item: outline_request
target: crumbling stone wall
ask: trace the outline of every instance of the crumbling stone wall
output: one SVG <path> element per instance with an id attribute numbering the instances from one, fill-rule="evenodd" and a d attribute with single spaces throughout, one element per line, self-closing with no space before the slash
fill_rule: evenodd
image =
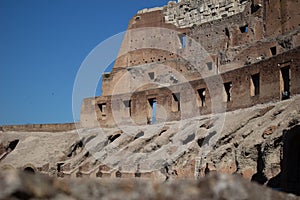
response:
<path id="1" fill-rule="evenodd" d="M 138 124 L 146 124 L 150 115 L 149 99 L 153 98 L 158 105 L 163 105 L 164 110 L 161 114 L 158 109 L 157 119 L 178 120 L 183 114 L 187 117 L 194 116 L 192 110 L 196 110 L 203 114 L 211 112 L 210 107 L 212 97 L 222 102 L 227 95 L 229 101 L 221 104 L 226 104 L 228 110 L 246 107 L 276 99 L 281 99 L 285 81 L 282 79 L 280 67 L 290 66 L 291 76 L 285 79 L 291 79 L 292 84 L 289 93 L 294 94 L 300 93 L 295 87 L 298 83 L 298 64 L 300 37 L 299 17 L 300 11 L 296 9 L 300 6 L 299 1 L 287 0 L 283 1 L 277 0 L 246 0 L 240 1 L 234 0 L 226 1 L 222 0 L 210 1 L 185 0 L 177 2 L 169 2 L 165 7 L 141 10 L 131 19 L 112 72 L 103 74 L 102 97 L 97 97 L 93 100 L 85 100 L 82 110 L 81 122 L 95 127 L 98 121 L 105 126 L 112 126 L 116 123 L 126 124 L 134 122 Z M 219 93 L 211 94 L 212 89 L 208 91 L 205 81 L 211 80 L 220 74 L 228 91 L 221 86 L 214 88 Z M 201 46 L 206 55 L 198 63 L 193 63 L 181 55 L 199 56 L 194 48 L 195 44 Z M 202 97 L 197 96 L 195 101 L 188 99 L 192 94 L 181 93 L 180 91 L 189 91 L 190 84 L 196 92 L 203 92 Z M 156 27 L 168 29 L 167 35 L 164 31 L 153 31 L 150 27 Z M 118 111 L 119 121 L 115 123 L 113 113 L 115 107 Z M 205 92 L 205 106 L 197 107 Z M 254 82 L 259 85 L 259 95 L 251 95 L 255 92 Z M 180 92 L 180 104 L 173 96 Z M 105 107 L 105 113 L 98 110 L 101 103 Z M 174 111 L 174 104 L 181 106 L 181 110 Z M 146 32 L 140 34 L 140 27 Z M 161 49 L 155 48 L 160 45 L 165 48 Z"/>
<path id="2" fill-rule="evenodd" d="M 231 16 L 244 11 L 247 1 L 229 0 L 217 0 L 213 1 L 209 0 L 203 0 L 191 1 L 187 0 L 183 1 L 179 4 L 172 2 L 169 3 L 164 12 L 165 18 L 165 22 L 173 24 L 178 27 L 183 28 L 189 27 L 200 24 L 220 19 L 226 17 Z"/>
<path id="3" fill-rule="evenodd" d="M 85 109 L 82 109 L 81 118 L 82 127 L 90 127 L 91 124 L 95 126 L 97 121 L 103 126 L 113 126 L 116 124 L 130 124 L 134 123 L 140 125 L 147 124 L 149 119 L 149 99 L 156 99 L 158 105 L 162 107 L 157 109 L 156 117 L 158 122 L 166 120 L 166 121 L 179 120 L 184 118 L 188 118 L 196 116 L 200 113 L 205 114 L 212 112 L 212 100 L 216 101 L 220 104 L 226 104 L 226 110 L 232 110 L 252 106 L 256 104 L 263 103 L 274 100 L 279 100 L 283 99 L 283 91 L 282 69 L 287 67 L 290 71 L 290 82 L 289 95 L 300 94 L 300 78 L 299 65 L 300 61 L 298 56 L 300 49 L 299 47 L 295 49 L 263 61 L 231 71 L 221 74 L 222 82 L 218 83 L 218 75 L 209 77 L 205 79 L 196 80 L 167 87 L 158 88 L 154 87 L 150 89 L 143 89 L 132 94 L 122 94 L 111 96 L 103 96 L 85 100 L 85 102 L 94 102 L 85 105 Z M 172 110 L 173 93 L 180 93 L 180 110 Z M 260 88 L 258 94 L 252 94 L 253 75 L 258 74 L 259 84 L 255 86 Z M 230 100 L 226 97 L 224 100 L 224 87 L 223 83 L 231 82 L 230 96 Z M 199 103 L 199 94 L 196 92 L 200 89 L 206 89 L 205 100 L 205 106 Z M 130 101 L 129 109 L 124 104 L 125 100 Z M 102 109 L 101 105 L 105 105 L 105 114 Z M 208 87 L 207 82 L 214 86 Z M 190 85 L 193 89 L 191 94 Z M 92 118 L 93 114 L 96 118 Z M 90 119 L 93 123 L 89 123 Z"/>
<path id="4" fill-rule="evenodd" d="M 17 125 L 8 125 L 0 126 L 0 130 L 3 131 L 7 132 L 10 131 L 17 131 L 34 132 L 59 132 L 71 130 L 75 130 L 76 129 L 76 125 L 80 125 L 79 124 L 73 123 L 65 123 L 63 124 L 35 124 Z"/>
<path id="5" fill-rule="evenodd" d="M 299 2 L 290 0 L 284 1 L 275 0 L 271 2 L 267 0 L 237 1 L 227 1 L 226 5 L 221 1 L 182 1 L 178 3 L 170 2 L 166 7 L 143 10 L 133 17 L 128 26 L 128 30 L 150 27 L 160 27 L 176 31 L 176 35 L 171 37 L 162 33 L 157 33 L 156 35 L 146 34 L 142 37 L 137 37 L 134 33 L 128 32 L 125 37 L 121 47 L 119 56 L 116 60 L 115 65 L 111 73 L 107 74 L 102 86 L 103 95 L 112 95 L 112 89 L 121 76 L 125 73 L 127 68 L 134 67 L 139 67 L 150 64 L 162 64 L 167 65 L 176 70 L 184 68 L 185 64 L 180 62 L 181 57 L 178 54 L 159 49 L 150 48 L 158 43 L 162 43 L 170 49 L 177 49 L 178 52 L 191 53 L 191 42 L 197 42 L 207 51 L 220 73 L 228 71 L 263 60 L 289 50 L 300 45 L 299 23 L 299 10 L 295 9 L 299 6 Z M 222 8 L 224 6 L 237 10 L 229 15 L 223 15 L 218 13 L 207 21 L 195 20 L 187 12 L 200 12 L 204 7 L 208 9 Z M 176 23 L 174 17 L 174 24 L 169 23 L 167 13 L 172 11 L 176 12 L 180 19 L 184 16 L 188 16 L 185 22 L 187 27 L 184 28 Z M 186 47 L 182 48 L 180 38 L 182 34 L 188 36 L 186 43 Z M 184 69 L 181 73 L 192 80 Z M 138 49 L 142 45 L 146 46 L 149 48 Z M 172 65 L 172 61 L 177 63 L 177 68 Z M 122 85 L 129 85 L 127 82 Z"/>

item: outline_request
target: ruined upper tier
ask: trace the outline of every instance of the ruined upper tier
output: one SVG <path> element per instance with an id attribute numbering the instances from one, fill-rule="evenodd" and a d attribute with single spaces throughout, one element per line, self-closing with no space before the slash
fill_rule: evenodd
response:
<path id="1" fill-rule="evenodd" d="M 145 9 L 138 12 L 130 21 L 112 72 L 103 74 L 102 91 L 102 97 L 87 99 L 83 102 L 81 114 L 81 122 L 87 126 L 94 126 L 98 123 L 107 126 L 113 126 L 115 122 L 113 115 L 114 105 L 120 112 L 125 124 L 128 117 L 138 124 L 145 124 L 151 114 L 151 100 L 164 108 L 164 113 L 161 117 L 167 120 L 179 120 L 183 113 L 184 104 L 195 105 L 191 110 L 196 110 L 202 113 L 211 113 L 211 98 L 215 98 L 222 102 L 227 103 L 227 109 L 235 109 L 282 98 L 282 94 L 285 90 L 283 73 L 291 75 L 284 77 L 292 82 L 288 92 L 291 95 L 299 93 L 298 83 L 299 71 L 299 59 L 300 29 L 299 25 L 300 19 L 299 1 L 289 0 L 213 0 L 183 0 L 177 3 L 172 1 L 162 8 Z M 204 107 L 201 103 L 193 103 L 187 91 L 186 82 L 195 90 L 195 102 L 200 102 L 202 97 L 207 99 Z M 209 77 L 221 77 L 226 85 L 221 84 L 210 87 L 205 79 Z M 212 89 L 220 92 L 212 96 Z M 226 96 L 231 96 L 231 102 L 227 102 Z M 282 67 L 288 67 L 286 72 L 282 72 Z M 255 86 L 259 85 L 260 92 Z M 118 103 L 111 99 L 117 99 Z M 181 106 L 181 110 L 175 106 Z M 158 111 L 157 116 L 161 115 Z"/>
<path id="2" fill-rule="evenodd" d="M 189 70 L 185 64 L 180 62 L 180 57 L 176 52 L 190 53 L 191 42 L 198 43 L 206 50 L 213 61 L 213 63 L 220 73 L 248 65 L 273 56 L 298 46 L 300 42 L 299 31 L 299 1 L 288 0 L 284 1 L 274 0 L 276 1 L 261 0 L 245 1 L 235 0 L 195 1 L 182 1 L 178 3 L 171 2 L 166 6 L 162 8 L 149 9 L 141 11 L 131 19 L 128 26 L 128 30 L 121 47 L 119 55 L 111 74 L 104 77 L 103 86 L 102 90 L 104 95 L 111 95 L 115 80 L 116 80 L 125 73 L 122 69 L 135 66 L 137 67 L 151 64 L 162 63 L 178 70 L 189 78 Z M 138 37 L 134 37 L 138 34 L 132 30 L 146 27 L 157 27 L 170 29 L 176 31 L 177 35 L 167 40 L 168 37 L 162 33 L 156 33 L 154 38 L 149 38 L 148 33 Z M 175 52 L 153 48 L 158 44 L 163 43 Z M 184 34 L 188 36 L 185 48 L 182 48 L 182 37 L 180 33 Z M 174 62 L 175 60 L 176 64 L 169 64 Z"/>

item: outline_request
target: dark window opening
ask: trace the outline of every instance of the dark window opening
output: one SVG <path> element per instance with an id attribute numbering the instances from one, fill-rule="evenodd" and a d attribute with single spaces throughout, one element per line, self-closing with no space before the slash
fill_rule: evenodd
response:
<path id="1" fill-rule="evenodd" d="M 102 104 L 98 104 L 99 110 L 100 108 L 101 113 L 106 113 L 106 104 L 104 103 Z"/>
<path id="2" fill-rule="evenodd" d="M 248 25 L 244 25 L 246 26 L 241 26 L 240 29 L 241 33 L 248 33 Z"/>
<path id="3" fill-rule="evenodd" d="M 148 75 L 152 81 L 154 78 L 154 72 L 149 72 Z"/>
<path id="4" fill-rule="evenodd" d="M 101 114 L 103 121 L 106 117 L 106 103 L 100 103 L 102 104 L 98 104 L 99 109 L 101 113 Z"/>
<path id="5" fill-rule="evenodd" d="M 232 82 L 226 82 L 228 83 L 224 83 L 224 90 L 223 94 L 224 92 L 223 97 L 225 102 L 228 102 L 232 100 L 231 96 Z"/>
<path id="6" fill-rule="evenodd" d="M 172 96 L 172 111 L 175 112 L 181 111 L 180 110 L 180 93 L 173 93 Z"/>
<path id="7" fill-rule="evenodd" d="M 212 62 L 207 62 L 209 63 L 206 63 L 208 70 L 212 70 Z"/>
<path id="8" fill-rule="evenodd" d="M 276 55 L 277 54 L 277 50 L 275 45 L 274 47 L 271 47 L 270 50 L 272 56 Z"/>
<path id="9" fill-rule="evenodd" d="M 157 103 L 155 98 L 150 98 L 152 99 L 148 99 L 149 109 L 148 113 L 147 124 L 155 124 L 156 122 L 156 111 Z"/>
<path id="10" fill-rule="evenodd" d="M 200 101 L 198 101 L 198 105 L 201 107 L 205 107 L 205 101 L 206 89 L 205 88 L 203 89 L 198 89 L 197 91 Z"/>
<path id="11" fill-rule="evenodd" d="M 128 114 L 129 114 L 130 117 L 131 115 L 131 100 L 126 100 L 124 101 L 123 101 L 125 108 L 126 109 Z"/>
<path id="12" fill-rule="evenodd" d="M 253 96 L 259 95 L 260 89 L 260 77 L 258 72 L 257 74 L 251 75 L 250 91 L 250 95 Z"/>
<path id="13" fill-rule="evenodd" d="M 131 107 L 131 100 L 127 100 L 123 101 L 125 107 L 127 108 Z"/>
<path id="14" fill-rule="evenodd" d="M 286 67 L 281 68 L 280 73 L 280 84 L 281 98 L 282 100 L 289 99 L 290 97 L 290 66 L 286 66 Z"/>
<path id="15" fill-rule="evenodd" d="M 62 168 L 62 166 L 65 164 L 63 163 L 57 163 L 57 172 L 61 172 Z"/>
<path id="16" fill-rule="evenodd" d="M 186 48 L 186 35 L 184 34 L 183 34 L 179 35 L 179 36 L 181 44 L 181 48 Z"/>

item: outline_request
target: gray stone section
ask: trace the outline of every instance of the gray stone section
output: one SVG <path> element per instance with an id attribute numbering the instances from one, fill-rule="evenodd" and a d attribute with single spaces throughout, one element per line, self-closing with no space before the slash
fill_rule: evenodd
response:
<path id="1" fill-rule="evenodd" d="M 187 0 L 183 0 L 178 3 L 173 2 L 169 2 L 164 11 L 165 18 L 165 22 L 173 24 L 179 28 L 183 28 L 190 27 L 194 25 L 197 25 L 215 20 L 234 15 L 240 13 L 244 11 L 247 1 L 247 0 L 243 1 L 237 0 L 201 0 L 195 1 Z"/>

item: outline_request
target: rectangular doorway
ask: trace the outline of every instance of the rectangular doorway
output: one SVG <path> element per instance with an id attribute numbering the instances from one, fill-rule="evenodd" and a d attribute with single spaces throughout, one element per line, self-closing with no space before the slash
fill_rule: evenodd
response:
<path id="1" fill-rule="evenodd" d="M 129 115 L 131 118 L 131 100 L 126 100 L 124 101 L 123 102 L 125 107 L 125 111 L 128 117 Z"/>
<path id="2" fill-rule="evenodd" d="M 255 96 L 259 95 L 260 89 L 260 76 L 258 72 L 257 74 L 251 75 L 250 84 L 250 94 L 251 96 Z"/>
<path id="3" fill-rule="evenodd" d="M 101 103 L 97 105 L 99 106 L 98 107 L 100 111 L 101 115 L 101 119 L 104 120 L 106 119 L 106 103 Z"/>
<path id="4" fill-rule="evenodd" d="M 281 100 L 289 99 L 290 97 L 290 79 L 291 75 L 290 66 L 285 66 L 287 67 L 282 67 L 280 70 L 280 86 Z"/>
<path id="5" fill-rule="evenodd" d="M 228 102 L 232 101 L 231 93 L 232 87 L 232 82 L 226 82 L 228 83 L 224 83 L 223 94 L 223 102 Z"/>
<path id="6" fill-rule="evenodd" d="M 206 90 L 204 87 L 203 89 L 199 89 L 197 90 L 198 96 L 197 100 L 198 104 L 198 107 L 205 107 L 205 100 Z"/>
<path id="7" fill-rule="evenodd" d="M 149 104 L 148 108 L 149 106 L 148 115 L 147 124 L 155 124 L 156 122 L 157 105 L 157 102 L 155 98 L 150 98 L 152 99 L 148 99 L 148 104 Z"/>
<path id="8" fill-rule="evenodd" d="M 173 93 L 172 96 L 172 112 L 176 112 L 180 111 L 180 93 Z"/>

